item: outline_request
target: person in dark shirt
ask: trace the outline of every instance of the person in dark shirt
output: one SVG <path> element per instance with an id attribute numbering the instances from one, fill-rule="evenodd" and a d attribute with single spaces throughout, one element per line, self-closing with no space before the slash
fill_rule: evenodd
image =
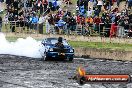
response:
<path id="1" fill-rule="evenodd" d="M 76 27 L 76 20 L 71 16 L 69 20 L 69 27 L 71 31 L 74 31 Z"/>
<path id="2" fill-rule="evenodd" d="M 47 0 L 43 0 L 43 2 L 42 2 L 44 6 L 44 11 L 46 11 L 48 5 L 48 1 Z"/>
<path id="3" fill-rule="evenodd" d="M 16 8 L 18 11 L 18 4 L 19 4 L 17 0 L 15 0 L 13 4 L 15 10 Z"/>
<path id="4" fill-rule="evenodd" d="M 101 22 L 101 20 L 99 16 L 97 16 L 94 18 L 95 28 L 94 27 L 95 31 L 97 31 L 99 34 L 99 25 Z"/>
<path id="5" fill-rule="evenodd" d="M 64 47 L 63 43 L 63 39 L 64 38 L 60 37 L 59 36 L 58 41 L 55 45 L 57 47 L 61 49 L 65 48 Z"/>
<path id="6" fill-rule="evenodd" d="M 27 0 L 26 3 L 27 8 L 28 7 L 32 7 L 32 1 L 31 0 Z"/>
<path id="7" fill-rule="evenodd" d="M 18 15 L 18 9 L 14 9 L 13 14 L 13 16 Z"/>
<path id="8" fill-rule="evenodd" d="M 19 17 L 20 16 L 24 14 L 24 11 L 22 9 L 19 13 Z"/>

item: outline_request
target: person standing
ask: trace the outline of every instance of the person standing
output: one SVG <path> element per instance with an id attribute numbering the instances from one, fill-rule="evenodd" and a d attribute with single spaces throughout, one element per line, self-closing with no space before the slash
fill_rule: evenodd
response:
<path id="1" fill-rule="evenodd" d="M 7 29 L 8 23 L 8 14 L 6 14 L 3 19 L 5 28 L 6 30 L 7 33 L 8 31 L 8 27 Z"/>
<path id="2" fill-rule="evenodd" d="M 94 19 L 94 28 L 96 32 L 97 30 L 98 34 L 100 30 L 99 25 L 101 22 L 101 20 L 99 16 L 96 16 Z"/>
<path id="3" fill-rule="evenodd" d="M 48 19 L 46 19 L 46 34 L 49 34 L 50 29 L 50 25 L 48 21 Z"/>
<path id="4" fill-rule="evenodd" d="M 0 15 L 0 33 L 2 29 L 2 17 Z"/>
<path id="5" fill-rule="evenodd" d="M 109 17 L 108 15 L 104 21 L 104 24 L 105 30 L 102 31 L 105 32 L 104 35 L 105 37 L 109 37 L 109 35 L 111 26 L 110 22 L 111 24 L 111 21 Z M 103 29 L 103 26 L 101 29 L 101 27 L 100 25 L 100 30 Z"/>
<path id="6" fill-rule="evenodd" d="M 63 29 L 64 31 L 64 27 L 66 22 L 62 20 L 64 19 L 60 18 L 59 22 L 58 20 L 59 33 L 60 35 L 62 32 Z"/>
<path id="7" fill-rule="evenodd" d="M 102 0 L 98 0 L 97 8 L 98 8 L 100 14 L 101 10 L 103 4 Z"/>
<path id="8" fill-rule="evenodd" d="M 72 17 L 74 16 L 70 16 L 69 21 L 69 27 L 70 31 L 75 31 L 76 27 L 76 20 Z M 69 34 L 69 29 L 68 32 Z"/>
<path id="9" fill-rule="evenodd" d="M 127 0 L 128 4 L 128 8 L 131 9 L 132 4 L 132 0 Z"/>
<path id="10" fill-rule="evenodd" d="M 39 33 L 42 34 L 43 34 L 43 24 L 45 20 L 43 16 L 44 15 L 40 15 L 38 23 L 39 23 Z"/>
<path id="11" fill-rule="evenodd" d="M 118 37 L 124 37 L 125 32 L 124 29 L 125 24 L 124 21 L 124 16 L 120 17 L 120 19 L 118 21 L 119 28 L 118 29 Z"/>
<path id="12" fill-rule="evenodd" d="M 33 33 L 37 32 L 38 26 L 38 16 L 37 18 L 36 14 L 33 14 L 32 20 L 33 28 L 35 32 Z"/>
<path id="13" fill-rule="evenodd" d="M 44 6 L 44 12 L 47 10 L 48 2 L 47 0 L 43 0 L 43 2 L 42 2 Z"/>

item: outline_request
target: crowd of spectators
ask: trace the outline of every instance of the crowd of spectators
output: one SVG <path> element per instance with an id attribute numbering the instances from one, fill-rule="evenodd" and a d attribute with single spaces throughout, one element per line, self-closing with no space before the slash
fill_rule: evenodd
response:
<path id="1" fill-rule="evenodd" d="M 35 31 L 33 32 L 37 32 L 38 28 L 40 33 L 43 33 L 43 26 L 45 22 L 46 32 L 47 33 L 56 33 L 56 32 L 61 34 L 62 33 L 67 33 L 69 34 L 73 32 L 71 31 L 76 31 L 77 29 L 77 25 L 81 25 L 82 30 L 85 30 L 81 33 L 84 34 L 84 32 L 87 32 L 89 36 L 90 34 L 90 30 L 92 30 L 101 35 L 108 37 L 117 36 L 122 37 L 126 35 L 128 36 L 132 36 L 132 29 L 130 23 L 132 23 L 131 14 L 132 13 L 128 10 L 131 10 L 132 0 L 126 0 L 126 4 L 128 3 L 128 8 L 127 5 L 125 7 L 122 11 L 119 11 L 119 7 L 121 0 L 77 0 L 76 13 L 70 13 L 72 12 L 65 10 L 61 10 L 63 9 L 59 7 L 57 0 L 10 0 L 6 0 L 7 8 L 7 13 L 4 19 L 6 23 L 7 20 L 12 21 L 18 21 L 16 24 L 22 28 L 21 30 L 24 30 L 25 26 L 30 30 L 30 29 L 34 29 Z M 11 23 L 10 27 L 13 33 L 14 31 L 15 33 L 15 28 L 12 23 Z M 67 4 L 71 4 L 73 3 L 69 0 L 61 0 Z M 89 3 L 93 5 L 94 6 L 89 7 Z M 115 2 L 117 6 L 115 8 L 114 6 Z M 52 10 L 52 14 L 51 12 Z"/>
<path id="2" fill-rule="evenodd" d="M 80 23 L 80 22 L 86 25 L 87 24 L 89 25 L 87 26 L 92 26 L 94 30 L 101 34 L 101 31 L 103 34 L 103 35 L 108 37 L 109 36 L 117 36 L 122 37 L 126 35 L 132 36 L 131 35 L 131 27 L 130 23 L 132 22 L 131 16 L 131 12 L 130 12 L 132 4 L 132 0 L 126 0 L 126 4 L 128 3 L 128 7 L 127 5 L 125 5 L 125 8 L 123 10 L 119 11 L 119 7 L 120 3 L 122 0 L 78 0 L 77 3 L 77 22 Z M 91 4 L 93 4 L 93 6 L 91 7 L 87 6 L 89 5 L 88 2 Z M 115 8 L 114 5 L 117 5 Z M 102 31 L 105 31 L 105 33 L 103 32 Z M 82 19 L 83 21 L 83 22 L 81 21 Z M 105 30 L 102 29 L 106 28 L 105 29 Z M 85 23 L 84 21 L 85 18 Z"/>
<path id="3" fill-rule="evenodd" d="M 55 11 L 59 9 L 59 2 L 56 2 L 59 0 L 6 0 L 6 4 L 7 8 L 6 10 L 6 14 L 3 20 L 5 21 L 3 22 L 5 22 L 9 21 L 10 23 L 10 28 L 12 32 L 15 32 L 15 26 L 17 27 L 21 27 L 21 31 L 22 29 L 23 31 L 26 26 L 28 30 L 29 28 L 32 29 L 37 30 L 38 28 L 37 23 L 41 23 L 39 22 L 39 18 L 42 18 L 43 15 L 43 17 L 49 13 L 51 11 Z M 42 23 L 42 20 L 41 21 Z"/>

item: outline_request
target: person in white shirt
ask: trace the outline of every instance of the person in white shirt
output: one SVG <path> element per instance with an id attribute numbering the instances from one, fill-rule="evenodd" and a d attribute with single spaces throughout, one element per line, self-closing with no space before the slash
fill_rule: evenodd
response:
<path id="1" fill-rule="evenodd" d="M 88 11 L 87 10 L 87 15 L 88 17 L 92 16 L 93 11 L 90 7 Z"/>
<path id="2" fill-rule="evenodd" d="M 9 19 L 8 21 L 8 15 L 6 14 L 3 19 L 5 28 L 7 33 L 8 31 L 7 27 Z"/>
<path id="3" fill-rule="evenodd" d="M 101 8 L 103 4 L 103 1 L 102 0 L 98 0 L 98 2 L 97 6 L 99 10 L 99 14 L 101 12 Z"/>
<path id="4" fill-rule="evenodd" d="M 48 21 L 49 18 L 47 14 L 45 17 L 46 30 L 46 34 L 48 34 L 50 31 L 50 25 Z"/>

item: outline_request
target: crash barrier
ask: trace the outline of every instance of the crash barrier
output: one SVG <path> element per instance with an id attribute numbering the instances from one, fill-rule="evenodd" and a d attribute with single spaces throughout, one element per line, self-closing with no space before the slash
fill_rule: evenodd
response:
<path id="1" fill-rule="evenodd" d="M 107 24 L 107 25 L 106 27 L 104 23 L 100 23 L 99 25 L 93 24 L 88 24 L 82 25 L 78 24 L 76 27 L 75 31 L 71 31 L 77 34 L 78 35 L 82 35 L 86 36 L 84 35 L 95 36 L 100 36 L 107 37 L 111 36 L 112 38 L 112 36 L 117 37 L 126 37 L 130 36 L 131 38 L 132 30 L 131 32 L 132 27 L 131 29 L 132 24 L 128 24 L 128 28 L 126 30 L 124 27 L 117 25 L 116 25 L 112 23 Z"/>
<path id="2" fill-rule="evenodd" d="M 99 30 L 100 36 L 109 37 L 109 36 L 112 37 L 112 36 L 119 37 L 132 37 L 131 35 L 132 33 L 131 28 L 132 30 L 132 24 L 130 24 L 124 25 L 128 27 L 124 27 L 122 26 L 116 25 L 113 23 L 109 23 L 109 26 L 107 23 L 107 27 L 103 27 L 106 25 L 104 23 L 100 23 L 99 26 Z"/>
<path id="3" fill-rule="evenodd" d="M 75 56 L 79 57 L 88 58 L 100 58 L 105 60 L 106 59 L 120 60 L 124 61 L 128 60 L 126 61 L 132 61 L 132 51 L 117 50 L 104 49 L 100 49 L 88 48 L 78 48 L 80 47 L 76 48 L 75 49 L 76 53 L 75 51 Z"/>
<path id="4" fill-rule="evenodd" d="M 39 24 L 32 23 L 28 23 L 28 25 L 26 22 L 22 21 L 9 21 L 7 22 L 3 22 L 2 25 L 2 32 L 6 32 L 6 33 L 10 32 L 21 33 L 34 33 L 36 31 L 38 34 L 39 30 L 38 31 L 39 27 Z"/>
<path id="5" fill-rule="evenodd" d="M 98 30 L 97 27 L 95 24 L 89 24 L 92 26 L 88 26 L 90 25 L 88 24 L 83 25 L 79 24 L 71 26 L 66 25 L 68 24 L 64 24 L 64 26 L 60 27 L 56 25 L 58 24 L 53 25 L 42 23 L 34 23 L 23 21 L 9 21 L 7 22 L 3 21 L 2 30 L 3 32 L 7 32 L 24 33 L 29 33 L 44 34 L 46 32 L 48 34 L 63 34 L 78 35 L 82 35 L 87 36 L 85 35 L 92 36 L 98 36 L 109 37 L 111 35 L 117 37 L 126 37 L 130 35 L 131 38 L 132 34 L 132 31 L 130 30 L 132 25 L 132 24 L 127 25 L 130 27 L 128 29 L 124 29 L 124 27 L 120 26 L 117 25 L 115 29 L 114 28 L 111 34 L 112 23 L 109 23 L 109 27 L 105 27 L 103 22 L 98 25 Z"/>

